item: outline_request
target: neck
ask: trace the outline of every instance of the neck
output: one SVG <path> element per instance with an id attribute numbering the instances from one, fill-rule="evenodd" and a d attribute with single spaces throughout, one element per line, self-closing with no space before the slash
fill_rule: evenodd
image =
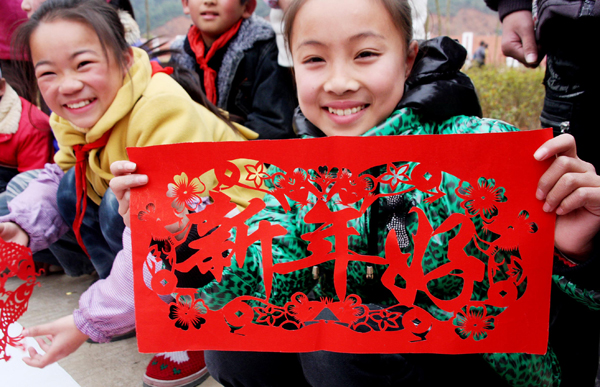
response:
<path id="1" fill-rule="evenodd" d="M 217 39 L 207 37 L 201 30 L 201 36 L 205 46 L 205 52 L 206 54 L 212 45 L 216 40 Z"/>

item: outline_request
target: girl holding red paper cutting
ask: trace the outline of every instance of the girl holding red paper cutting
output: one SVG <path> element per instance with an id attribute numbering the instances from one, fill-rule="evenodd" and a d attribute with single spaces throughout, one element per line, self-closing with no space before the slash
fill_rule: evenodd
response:
<path id="1" fill-rule="evenodd" d="M 471 82 L 459 72 L 466 55 L 466 51 L 451 40 L 442 38 L 424 43 L 422 52 L 411 38 L 410 8 L 405 0 L 295 0 L 286 16 L 287 36 L 293 58 L 301 113 L 296 122 L 299 133 L 306 137 L 499 132 L 517 130 L 506 123 L 478 118 L 480 112 Z M 562 258 L 555 266 L 565 275 L 555 278 L 557 295 L 552 300 L 561 300 L 561 316 L 554 315 L 550 344 L 559 343 L 544 356 L 520 354 L 493 354 L 450 356 L 440 355 L 368 355 L 321 352 L 295 354 L 206 351 L 207 364 L 212 375 L 224 385 L 270 386 L 287 385 L 309 386 L 434 385 L 457 381 L 466 386 L 553 385 L 560 382 L 575 385 L 589 375 L 577 375 L 577 360 L 567 360 L 568 351 L 574 348 L 560 338 L 566 335 L 561 325 L 576 317 L 563 314 L 577 313 L 584 318 L 597 318 L 580 309 L 596 307 L 594 293 L 589 293 L 588 305 L 567 305 L 569 292 L 585 291 L 576 287 L 593 285 L 599 259 L 593 239 L 600 228 L 600 179 L 591 165 L 577 158 L 574 140 L 568 135 L 547 141 L 533 156 L 538 160 L 557 158 L 540 180 L 536 195 L 544 204 L 544 210 L 559 215 L 556 225 L 556 246 Z M 120 201 L 119 210 L 128 224 L 129 188 L 146 184 L 146 177 L 134 174 L 135 164 L 120 161 L 111 166 L 116 177 L 110 183 Z M 71 351 L 69 336 L 74 328 L 72 321 L 67 318 L 45 326 L 29 328 L 28 335 L 55 334 L 55 342 L 45 347 L 56 357 L 62 350 Z M 283 217 L 270 212 L 271 222 L 279 222 L 289 231 L 273 256 L 274 261 L 295 259 L 286 237 L 300 239 L 296 230 L 299 219 L 293 209 Z M 95 319 L 90 305 L 84 303 L 76 313 L 77 327 L 87 332 L 108 327 Z M 249 255 L 243 267 L 246 284 L 254 273 L 258 292 L 260 257 Z M 589 333 L 591 345 L 597 345 L 599 325 L 591 321 L 577 327 Z M 231 293 L 235 286 L 215 282 L 208 285 L 214 301 L 219 291 Z M 359 292 L 366 276 L 349 275 L 348 279 Z M 283 283 L 279 294 L 310 290 Z M 366 235 L 361 234 L 355 242 L 357 250 L 368 244 Z M 132 251 L 128 240 L 119 258 L 125 259 Z M 269 211 L 270 205 L 279 206 L 268 194 L 264 200 Z M 122 303 L 131 305 L 124 313 L 131 313 L 134 299 L 121 299 Z M 131 287 L 129 273 L 118 286 Z M 33 354 L 38 364 L 48 360 Z M 211 294 L 204 295 L 210 305 Z M 236 278 L 233 270 L 229 278 Z"/>

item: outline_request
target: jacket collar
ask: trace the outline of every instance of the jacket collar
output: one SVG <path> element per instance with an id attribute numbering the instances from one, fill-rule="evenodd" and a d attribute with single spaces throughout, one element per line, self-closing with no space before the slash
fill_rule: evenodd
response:
<path id="1" fill-rule="evenodd" d="M 10 86 L 7 82 L 5 92 L 0 101 L 0 134 L 12 135 L 18 131 L 22 110 L 22 105 L 18 95 Z"/>

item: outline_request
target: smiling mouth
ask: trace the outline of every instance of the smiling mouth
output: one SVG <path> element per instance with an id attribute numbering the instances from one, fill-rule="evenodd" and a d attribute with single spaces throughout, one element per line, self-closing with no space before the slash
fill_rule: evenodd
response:
<path id="1" fill-rule="evenodd" d="M 366 107 L 366 105 L 363 105 L 352 108 L 342 109 L 334 109 L 330 107 L 328 107 L 329 114 L 330 113 L 339 116 L 345 116 L 349 115 L 354 114 L 362 110 Z"/>
<path id="2" fill-rule="evenodd" d="M 81 101 L 80 102 L 72 104 L 66 104 L 67 108 L 72 109 L 76 109 L 84 107 L 88 105 L 94 101 L 96 99 L 91 99 L 87 100 Z"/>

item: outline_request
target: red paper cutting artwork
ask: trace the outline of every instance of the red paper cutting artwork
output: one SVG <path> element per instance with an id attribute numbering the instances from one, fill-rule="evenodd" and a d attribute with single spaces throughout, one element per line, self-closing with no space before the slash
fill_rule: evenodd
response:
<path id="1" fill-rule="evenodd" d="M 353 138 L 185 144 L 129 149 L 131 160 L 137 163 L 139 172 L 149 175 L 149 185 L 132 191 L 131 204 L 137 329 L 140 352 L 204 349 L 297 352 L 319 350 L 362 353 L 430 352 L 435 353 L 516 352 L 545 353 L 547 342 L 554 217 L 542 211 L 542 203 L 535 199 L 536 184 L 549 163 L 535 161 L 532 154 L 552 133 L 546 130 L 515 133 Z"/>
<path id="2" fill-rule="evenodd" d="M 14 243 L 6 242 L 0 239 L 0 360 L 8 361 L 10 358 L 6 352 L 7 345 L 24 348 L 21 342 L 22 336 L 13 337 L 9 335 L 8 329 L 10 325 L 18 320 L 25 313 L 34 286 L 38 284 L 36 280 L 37 275 L 31 252 L 29 248 Z M 5 286 L 8 278 L 16 277 L 23 282 L 13 291 L 8 291 Z"/>

